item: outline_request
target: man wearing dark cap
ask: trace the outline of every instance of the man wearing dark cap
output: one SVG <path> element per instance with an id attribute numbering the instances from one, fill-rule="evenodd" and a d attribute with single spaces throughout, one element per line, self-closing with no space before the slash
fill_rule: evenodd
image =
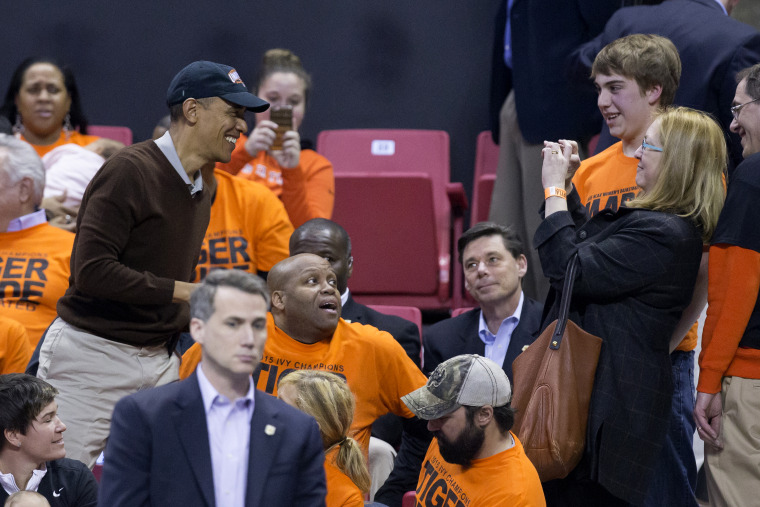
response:
<path id="1" fill-rule="evenodd" d="M 178 359 L 172 352 L 179 334 L 189 324 L 188 300 L 195 287 L 190 281 L 209 220 L 214 181 L 213 164 L 229 161 L 237 139 L 246 129 L 245 110 L 265 111 L 269 104 L 250 94 L 234 68 L 202 60 L 188 65 L 173 78 L 166 95 L 171 117 L 169 132 L 155 141 L 146 141 L 121 150 L 104 164 L 85 191 L 77 220 L 77 235 L 72 249 L 70 287 L 58 303 L 58 316 L 44 336 L 38 375 L 59 389 L 59 414 L 70 424 L 66 442 L 69 457 L 93 466 L 107 439 L 112 409 L 119 399 L 138 390 L 178 380 Z"/>
<path id="2" fill-rule="evenodd" d="M 428 421 L 428 428 L 434 436 L 423 462 L 416 490 L 417 494 L 416 505 L 422 507 L 442 505 L 460 506 L 501 505 L 534 507 L 546 505 L 539 477 L 535 468 L 525 454 L 521 443 L 510 430 L 514 421 L 514 410 L 510 407 L 511 395 L 510 382 L 502 368 L 491 360 L 474 354 L 456 356 L 440 364 L 431 375 L 426 385 L 402 397 L 402 401 L 418 417 Z"/>

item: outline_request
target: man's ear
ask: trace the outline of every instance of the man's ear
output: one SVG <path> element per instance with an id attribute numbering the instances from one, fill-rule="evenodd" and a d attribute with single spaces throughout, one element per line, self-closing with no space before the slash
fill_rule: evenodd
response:
<path id="1" fill-rule="evenodd" d="M 352 255 L 351 254 L 348 258 L 348 264 L 347 262 L 348 267 L 347 274 L 349 279 L 352 275 L 353 269 L 353 261 L 354 259 Z"/>
<path id="2" fill-rule="evenodd" d="M 516 260 L 517 265 L 518 269 L 518 278 L 522 278 L 526 275 L 528 267 L 527 259 L 525 255 L 521 254 Z"/>
<path id="3" fill-rule="evenodd" d="M 19 200 L 22 204 L 26 204 L 34 200 L 34 183 L 31 178 L 27 177 L 23 177 L 19 183 Z"/>
<path id="4" fill-rule="evenodd" d="M 204 340 L 203 332 L 205 327 L 205 322 L 198 318 L 192 318 L 189 325 L 190 334 L 194 340 L 202 345 Z"/>
<path id="5" fill-rule="evenodd" d="M 195 98 L 188 98 L 182 103 L 183 114 L 187 122 L 193 125 L 198 122 L 198 109 L 201 107 Z"/>
<path id="6" fill-rule="evenodd" d="M 480 427 L 484 427 L 488 425 L 493 419 L 493 407 L 489 405 L 481 406 L 476 414 L 475 419 L 476 425 Z"/>
<path id="7" fill-rule="evenodd" d="M 21 441 L 19 437 L 20 432 L 13 430 L 5 429 L 4 432 L 5 439 L 12 445 L 16 447 L 21 447 Z"/>
<path id="8" fill-rule="evenodd" d="M 271 305 L 273 309 L 275 308 L 280 311 L 283 311 L 285 306 L 285 300 L 284 302 L 285 297 L 283 291 L 279 290 L 272 291 L 271 300 Z"/>
<path id="9" fill-rule="evenodd" d="M 649 104 L 653 106 L 659 103 L 662 91 L 662 86 L 658 84 L 651 87 L 646 93 L 647 99 Z"/>

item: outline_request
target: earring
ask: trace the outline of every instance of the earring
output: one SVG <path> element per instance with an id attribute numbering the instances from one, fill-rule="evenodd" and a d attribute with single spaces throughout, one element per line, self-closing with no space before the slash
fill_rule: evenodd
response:
<path id="1" fill-rule="evenodd" d="M 23 134 L 24 130 L 24 126 L 20 114 L 16 114 L 15 122 L 12 128 L 12 131 L 14 135 L 19 135 Z"/>
<path id="2" fill-rule="evenodd" d="M 71 122 L 71 118 L 70 113 L 67 113 L 64 120 L 63 129 L 66 135 L 66 141 L 69 141 L 70 136 L 73 129 Z"/>

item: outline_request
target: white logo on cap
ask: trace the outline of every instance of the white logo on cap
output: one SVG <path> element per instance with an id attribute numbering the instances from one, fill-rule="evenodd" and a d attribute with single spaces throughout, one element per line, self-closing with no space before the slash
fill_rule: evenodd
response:
<path id="1" fill-rule="evenodd" d="M 231 80 L 233 83 L 237 83 L 244 84 L 242 80 L 239 75 L 235 69 L 233 69 L 228 72 L 228 76 Z"/>

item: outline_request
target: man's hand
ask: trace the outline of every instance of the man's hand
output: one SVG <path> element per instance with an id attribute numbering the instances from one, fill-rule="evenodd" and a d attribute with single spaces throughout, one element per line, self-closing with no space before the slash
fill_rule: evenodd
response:
<path id="1" fill-rule="evenodd" d="M 189 302 L 191 294 L 198 288 L 199 284 L 177 281 L 175 281 L 173 296 L 173 302 Z"/>
<path id="2" fill-rule="evenodd" d="M 67 207 L 63 205 L 67 197 L 67 192 L 65 189 L 62 195 L 48 197 L 43 199 L 40 207 L 46 210 L 49 218 L 49 224 L 71 232 L 75 232 L 76 223 L 76 219 L 79 207 Z"/>
<path id="3" fill-rule="evenodd" d="M 697 397 L 694 412 L 694 416 L 697 426 L 697 431 L 701 439 L 706 443 L 718 450 L 723 449 L 723 443 L 720 437 L 722 410 L 722 401 L 720 393 L 709 394 L 707 393 L 697 392 Z"/>

